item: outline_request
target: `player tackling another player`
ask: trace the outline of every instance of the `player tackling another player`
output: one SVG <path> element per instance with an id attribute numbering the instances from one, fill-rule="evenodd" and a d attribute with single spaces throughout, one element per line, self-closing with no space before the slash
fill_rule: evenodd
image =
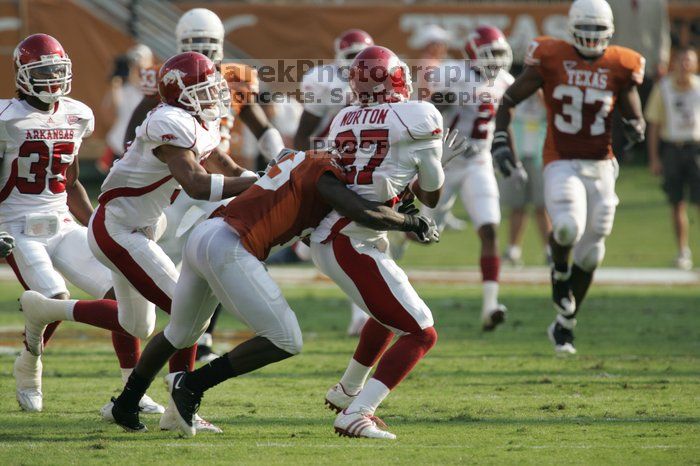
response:
<path id="1" fill-rule="evenodd" d="M 614 31 L 612 11 L 605 0 L 576 0 L 569 10 L 569 31 L 573 43 L 546 37 L 536 39 L 529 47 L 524 71 L 508 89 L 496 117 L 496 130 L 492 150 L 494 158 L 504 175 L 509 176 L 519 164 L 508 131 L 514 106 L 542 88 L 547 109 L 547 134 L 543 153 L 544 164 L 545 205 L 552 222 L 550 241 L 553 264 L 551 274 L 553 302 L 558 315 L 547 331 L 558 353 L 576 353 L 573 342 L 577 316 L 592 281 L 594 272 L 604 258 L 606 237 L 611 233 L 616 206 L 619 202 L 614 189 L 619 167 L 611 150 L 611 112 L 616 105 L 624 119 L 627 138 L 632 142 L 643 141 L 645 128 L 637 86 L 642 82 L 645 58 L 630 49 L 608 45 Z"/>

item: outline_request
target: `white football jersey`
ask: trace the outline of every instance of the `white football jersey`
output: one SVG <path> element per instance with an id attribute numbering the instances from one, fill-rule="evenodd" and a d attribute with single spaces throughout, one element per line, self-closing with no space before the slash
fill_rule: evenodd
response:
<path id="1" fill-rule="evenodd" d="M 440 163 L 442 151 L 442 116 L 435 106 L 428 102 L 410 101 L 399 103 L 389 103 L 365 107 L 355 105 L 344 108 L 334 119 L 329 134 L 330 143 L 343 152 L 343 164 L 348 171 L 347 176 L 348 187 L 367 199 L 388 204 L 393 206 L 416 175 L 420 175 L 421 187 L 432 192 L 441 187 L 444 177 Z M 369 229 L 352 222 L 332 211 L 312 234 L 312 241 L 323 242 L 339 233 L 355 239 L 372 242 L 384 237 L 386 233 Z M 430 154 L 431 160 L 424 159 L 425 152 Z"/>
<path id="2" fill-rule="evenodd" d="M 161 104 L 149 113 L 145 120 L 136 130 L 135 138 L 122 159 L 115 162 L 102 186 L 102 193 L 99 198 L 100 203 L 106 206 L 107 218 L 126 226 L 148 227 L 156 224 L 164 209 L 169 204 L 174 191 L 180 187 L 172 175 L 167 164 L 161 161 L 152 152 L 161 145 L 169 145 L 191 149 L 201 163 L 220 143 L 220 121 L 202 123 L 182 109 L 167 105 Z"/>
<path id="3" fill-rule="evenodd" d="M 495 129 L 495 115 L 502 98 L 508 87 L 513 83 L 514 77 L 502 69 L 493 81 L 489 81 L 473 68 L 469 68 L 464 75 L 464 79 L 450 83 L 448 91 L 453 92 L 457 95 L 462 105 L 450 105 L 444 114 L 445 127 L 452 129 L 458 129 L 461 135 L 466 136 L 478 149 L 477 159 L 490 159 L 490 150 Z M 460 163 L 459 158 L 452 163 Z"/>
<path id="4" fill-rule="evenodd" d="M 91 109 L 79 101 L 63 96 L 50 111 L 41 111 L 29 105 L 26 101 L 15 98 L 0 101 L 0 154 L 2 166 L 0 177 L 0 223 L 14 220 L 23 217 L 29 213 L 67 213 L 66 172 L 77 156 L 83 139 L 90 135 L 94 128 L 94 117 Z"/>
<path id="5" fill-rule="evenodd" d="M 342 71 L 336 63 L 313 68 L 304 75 L 301 87 L 303 94 L 302 102 L 305 111 L 322 119 L 311 137 L 327 137 L 331 124 L 337 113 L 353 101 L 353 95 L 347 78 L 341 75 Z"/>

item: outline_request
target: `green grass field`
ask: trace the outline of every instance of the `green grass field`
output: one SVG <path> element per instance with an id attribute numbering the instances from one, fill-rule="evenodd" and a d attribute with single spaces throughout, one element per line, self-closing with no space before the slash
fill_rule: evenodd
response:
<path id="1" fill-rule="evenodd" d="M 76 324 L 64 324 L 44 357 L 44 413 L 22 414 L 15 401 L 12 362 L 19 346 L 22 318 L 15 302 L 21 291 L 17 284 L 0 282 L 0 350 L 0 426 L 0 465 L 39 464 L 464 464 L 700 464 L 700 298 L 696 287 L 594 287 L 578 321 L 576 357 L 556 358 L 544 332 L 553 317 L 548 286 L 502 286 L 502 301 L 511 309 L 509 323 L 492 335 L 479 332 L 480 287 L 476 285 L 416 285 L 433 311 L 440 339 L 434 350 L 382 405 L 378 413 L 399 437 L 392 443 L 337 438 L 332 431 L 333 414 L 322 406 L 326 389 L 338 380 L 354 348 L 355 340 L 344 335 L 348 317 L 347 301 L 335 287 L 325 284 L 283 288 L 299 318 L 306 340 L 302 355 L 217 387 L 206 394 L 200 413 L 224 429 L 224 435 L 200 435 L 187 441 L 157 430 L 157 417 L 144 417 L 151 432 L 141 435 L 127 434 L 101 421 L 97 410 L 120 390 L 119 370 L 106 332 L 93 331 Z M 621 200 L 614 232 L 608 243 L 607 266 L 668 266 L 675 255 L 667 207 L 657 184 L 641 167 L 623 167 L 618 189 Z M 478 257 L 476 236 L 470 232 L 447 232 L 439 246 L 410 248 L 402 264 L 408 267 L 474 266 Z M 228 315 L 220 320 L 218 345 L 225 351 L 243 335 L 244 328 Z M 542 265 L 541 250 L 531 224 L 527 234 L 525 259 L 528 264 Z M 698 212 L 691 212 L 693 248 L 700 253 Z M 164 404 L 167 395 L 159 380 L 148 393 Z"/>
<path id="2" fill-rule="evenodd" d="M 345 300 L 335 288 L 323 286 L 314 288 L 285 288 L 285 293 L 297 313 L 305 335 L 305 350 L 300 356 L 216 387 L 205 396 L 200 413 L 224 429 L 224 435 L 200 435 L 187 441 L 157 430 L 157 417 L 145 417 L 151 432 L 141 435 L 127 434 L 101 421 L 97 411 L 119 388 L 118 369 L 106 336 L 86 339 L 79 325 L 66 324 L 44 358 L 45 412 L 31 415 L 20 412 L 13 397 L 14 386 L 11 371 L 13 354 L 0 355 L 0 462 L 4 464 L 191 464 L 201 462 L 205 464 L 379 464 L 486 464 L 697 464 L 700 454 L 700 320 L 696 290 L 688 287 L 639 289 L 604 287 L 595 289 L 580 318 L 577 343 L 580 356 L 563 359 L 554 356 L 544 331 L 553 316 L 545 287 L 508 287 L 502 299 L 512 310 L 510 322 L 494 334 L 482 335 L 478 326 L 479 287 L 417 286 L 435 314 L 440 340 L 433 351 L 383 405 L 379 413 L 399 437 L 392 443 L 337 438 L 331 429 L 333 415 L 322 406 L 325 390 L 337 380 L 354 348 L 354 340 L 343 335 L 347 317 Z M 0 285 L 0 326 L 20 327 L 20 313 L 12 312 L 19 287 L 5 284 Z M 226 334 L 243 328 L 227 315 L 219 328 Z M 167 398 L 162 383 L 157 383 L 149 393 L 161 402 Z"/>

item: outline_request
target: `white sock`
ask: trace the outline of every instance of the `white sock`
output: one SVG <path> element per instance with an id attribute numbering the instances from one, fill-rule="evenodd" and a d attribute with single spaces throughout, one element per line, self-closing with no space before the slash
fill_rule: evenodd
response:
<path id="1" fill-rule="evenodd" d="M 372 378 L 367 383 L 360 393 L 346 410 L 348 413 L 361 412 L 372 414 L 374 413 L 379 405 L 386 397 L 390 393 L 390 389 L 381 382 L 376 379 Z"/>
<path id="2" fill-rule="evenodd" d="M 519 260 L 521 258 L 522 254 L 522 250 L 520 246 L 516 245 L 509 245 L 508 248 L 508 255 L 511 259 L 515 260 Z"/>
<path id="3" fill-rule="evenodd" d="M 364 312 L 365 311 L 353 302 L 351 302 L 351 317 L 352 321 L 359 321 L 366 320 L 370 317 Z"/>
<path id="4" fill-rule="evenodd" d="M 128 379 L 131 374 L 133 370 L 133 368 L 121 368 L 121 375 L 122 381 L 125 385 L 127 383 Z"/>
<path id="5" fill-rule="evenodd" d="M 76 300 L 52 300 L 52 308 L 55 301 L 55 305 L 57 316 L 59 312 L 59 302 L 60 302 L 63 314 L 63 317 L 55 319 L 58 320 L 62 320 L 75 321 L 73 314 L 73 312 L 75 305 L 78 301 Z"/>
<path id="6" fill-rule="evenodd" d="M 345 372 L 340 381 L 347 394 L 353 395 L 359 392 L 363 389 L 366 380 L 372 368 L 361 364 L 355 360 L 351 359 Z"/>
<path id="7" fill-rule="evenodd" d="M 483 301 L 482 312 L 490 312 L 496 309 L 498 305 L 498 297 L 499 283 L 496 281 L 485 281 L 482 283 L 483 287 Z"/>

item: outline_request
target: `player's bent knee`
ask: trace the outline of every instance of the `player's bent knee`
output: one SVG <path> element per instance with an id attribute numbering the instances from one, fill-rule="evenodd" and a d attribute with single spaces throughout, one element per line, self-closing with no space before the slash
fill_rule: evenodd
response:
<path id="1" fill-rule="evenodd" d="M 437 342 L 438 337 L 435 329 L 431 326 L 422 330 L 419 334 L 417 334 L 421 343 L 421 346 L 425 352 L 428 352 Z"/>
<path id="2" fill-rule="evenodd" d="M 589 247 L 579 255 L 580 254 L 575 254 L 574 263 L 583 270 L 587 272 L 593 272 L 603 261 L 605 253 L 605 247 L 603 239 L 602 239 L 595 244 Z"/>
<path id="3" fill-rule="evenodd" d="M 123 319 L 120 314 L 118 321 L 120 325 L 131 335 L 137 338 L 141 339 L 145 339 L 151 336 L 155 328 L 155 322 L 152 323 L 145 320 L 139 321 L 134 321 L 131 319 Z"/>
<path id="4" fill-rule="evenodd" d="M 571 246 L 580 238 L 580 229 L 576 221 L 572 216 L 564 215 L 552 220 L 553 222 L 552 229 L 555 241 L 562 246 Z"/>

